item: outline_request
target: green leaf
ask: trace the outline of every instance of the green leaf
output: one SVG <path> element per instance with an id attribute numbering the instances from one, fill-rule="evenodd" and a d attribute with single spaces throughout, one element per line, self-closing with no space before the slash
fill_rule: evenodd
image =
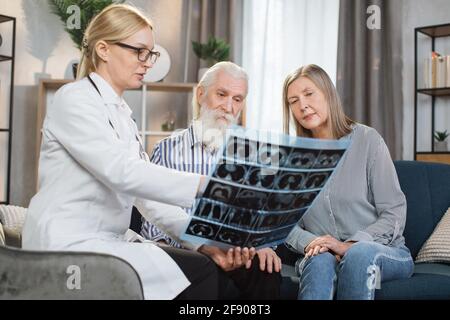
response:
<path id="1" fill-rule="evenodd" d="M 224 61 L 229 59 L 230 49 L 230 45 L 226 42 L 224 40 L 220 39 L 210 36 L 207 42 L 202 44 L 198 42 L 192 41 L 193 50 L 195 54 L 199 59 L 207 61 L 207 64 L 210 66 L 217 62 Z"/>
<path id="2" fill-rule="evenodd" d="M 437 141 L 445 141 L 448 136 L 450 136 L 450 133 L 447 133 L 447 130 L 446 130 L 442 132 L 440 131 L 435 131 L 434 136 L 434 137 L 436 140 Z"/>
<path id="3" fill-rule="evenodd" d="M 51 11 L 60 18 L 64 26 L 65 31 L 67 32 L 77 48 L 81 50 L 81 45 L 85 30 L 92 18 L 106 7 L 112 4 L 117 3 L 123 3 L 125 0 L 48 0 L 50 5 Z M 72 5 L 77 5 L 80 9 L 80 22 L 81 24 L 80 29 L 68 29 L 66 25 L 68 20 L 72 14 L 67 14 L 67 9 Z"/>

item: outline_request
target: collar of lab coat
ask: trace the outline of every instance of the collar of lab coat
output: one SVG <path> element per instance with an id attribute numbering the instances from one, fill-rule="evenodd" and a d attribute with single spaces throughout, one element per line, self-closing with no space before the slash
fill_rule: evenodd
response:
<path id="1" fill-rule="evenodd" d="M 90 73 L 91 80 L 93 80 L 100 92 L 100 94 L 106 104 L 114 104 L 118 105 L 122 104 L 123 100 L 114 90 L 110 84 L 102 77 L 98 74 L 94 72 Z"/>
<path id="2" fill-rule="evenodd" d="M 98 74 L 94 72 L 90 73 L 91 78 L 97 86 L 100 92 L 100 94 L 106 104 L 111 104 L 122 107 L 123 108 L 128 112 L 131 114 L 131 110 L 126 103 L 123 98 L 118 95 L 114 90 L 110 84 L 102 77 Z"/>

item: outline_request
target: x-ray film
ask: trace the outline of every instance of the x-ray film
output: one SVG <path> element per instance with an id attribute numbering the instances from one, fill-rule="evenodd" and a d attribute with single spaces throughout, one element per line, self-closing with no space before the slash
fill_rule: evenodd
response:
<path id="1" fill-rule="evenodd" d="M 227 130 L 227 136 L 218 161 L 209 176 L 210 180 L 202 196 L 196 200 L 182 239 L 226 248 L 237 246 L 258 248 L 277 245 L 283 242 L 289 233 L 311 206 L 334 172 L 350 143 L 349 139 L 325 140 L 302 138 L 247 129 L 239 127 Z"/>

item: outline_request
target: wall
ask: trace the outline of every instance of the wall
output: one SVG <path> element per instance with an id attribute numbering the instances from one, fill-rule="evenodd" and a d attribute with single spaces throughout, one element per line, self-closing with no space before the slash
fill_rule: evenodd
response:
<path id="1" fill-rule="evenodd" d="M 51 13 L 46 0 L 20 0 L 16 1 L 0 0 L 0 13 L 17 18 L 16 55 L 13 132 L 11 203 L 17 205 L 28 206 L 29 201 L 35 192 L 35 155 L 36 133 L 37 85 L 39 78 L 50 77 L 54 79 L 71 78 L 71 63 L 78 59 L 79 53 L 63 28 L 59 18 Z M 188 1 L 178 0 L 134 0 L 129 2 L 141 8 L 150 16 L 156 27 L 156 41 L 171 53 L 172 65 L 171 70 L 164 81 L 177 82 L 182 82 L 184 77 L 184 60 L 186 41 L 185 31 L 187 7 Z M 188 102 L 185 96 L 177 97 L 157 95 L 148 99 L 160 106 L 187 106 Z M 139 120 L 140 114 L 137 109 L 140 105 L 140 93 L 127 93 L 126 98 L 131 107 L 136 111 L 135 115 Z M 158 130 L 159 125 L 163 118 L 165 110 L 160 109 L 150 115 L 159 115 L 148 119 L 152 130 Z M 177 120 L 177 127 L 184 127 L 186 122 L 186 110 L 175 110 L 180 113 Z M 188 81 L 195 81 L 195 66 L 190 66 Z M 0 66 L 1 76 L 9 72 Z M 196 28 L 196 19 L 194 15 L 193 28 Z M 199 9 L 194 6 L 194 11 Z"/>
<path id="2" fill-rule="evenodd" d="M 431 25 L 450 23 L 450 1 L 446 0 L 403 0 L 403 38 L 402 42 L 403 56 L 403 99 L 404 103 L 403 110 L 404 117 L 403 130 L 403 158 L 411 161 L 414 157 L 413 153 L 414 149 L 414 28 Z M 419 140 L 419 151 L 429 151 L 431 148 L 431 117 L 430 98 L 424 97 L 421 94 L 419 100 L 420 106 L 418 114 Z M 450 130 L 450 98 L 438 98 L 436 106 L 436 130 Z M 436 49 L 443 54 L 450 54 L 450 36 L 436 42 Z M 425 41 L 420 40 L 419 47 L 431 50 L 431 45 Z M 419 69 L 418 77 L 420 80 L 422 74 Z M 425 56 L 425 52 L 421 51 L 423 59 Z"/>
<path id="3" fill-rule="evenodd" d="M 0 0 L 0 13 L 17 17 L 16 60 L 14 106 L 12 165 L 12 196 L 11 200 L 13 204 L 27 206 L 35 191 L 34 186 L 35 143 L 37 96 L 37 82 L 40 77 L 63 78 L 71 78 L 70 67 L 72 61 L 77 59 L 79 54 L 68 36 L 63 30 L 60 22 L 57 17 L 50 13 L 46 0 Z M 403 111 L 404 117 L 403 134 L 404 148 L 403 153 L 404 159 L 413 159 L 414 69 L 414 27 L 450 22 L 450 0 L 403 0 L 403 38 L 402 42 L 403 52 L 403 94 L 404 102 Z M 156 24 L 156 40 L 171 53 L 172 67 L 166 81 L 183 81 L 184 69 L 184 57 L 186 42 L 185 32 L 187 7 L 188 1 L 180 0 L 135 0 L 130 2 L 144 9 Z M 438 102 L 437 111 L 441 116 L 437 119 L 436 126 L 438 130 L 450 129 L 450 111 L 448 98 Z M 429 115 L 425 107 L 420 114 L 421 137 L 420 143 L 424 148 L 429 147 Z M 182 98 L 170 98 L 166 96 L 153 98 L 158 100 L 161 107 L 185 103 Z M 157 130 L 165 111 L 157 109 L 159 116 L 149 119 L 153 130 Z M 194 2 L 193 29 L 198 27 L 199 12 L 198 3 Z M 128 94 L 127 98 L 131 106 L 139 106 L 139 97 Z M 197 65 L 189 65 L 189 81 L 195 81 L 194 73 Z M 2 63 L 0 67 L 1 83 L 5 83 L 3 78 L 9 71 Z M 185 115 L 181 114 L 176 125 L 182 127 L 185 121 Z M 7 117 L 0 113 L 1 123 Z M 450 49 L 443 52 L 450 54 Z M 136 111 L 136 118 L 141 115 Z M 4 32 L 0 26 L 0 34 Z"/>

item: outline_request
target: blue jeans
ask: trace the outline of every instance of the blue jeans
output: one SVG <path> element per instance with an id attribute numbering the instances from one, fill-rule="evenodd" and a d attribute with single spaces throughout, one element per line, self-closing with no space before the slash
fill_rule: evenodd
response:
<path id="1" fill-rule="evenodd" d="M 353 244 L 338 263 L 334 255 L 327 252 L 305 259 L 297 261 L 297 271 L 300 277 L 300 283 L 298 299 L 307 300 L 332 300 L 334 297 L 339 300 L 347 300 L 351 299 L 362 300 L 373 300 L 375 295 L 375 289 L 380 289 L 383 281 L 412 277 L 414 265 L 409 249 L 405 246 L 398 248 L 389 247 L 375 242 L 362 241 Z"/>

